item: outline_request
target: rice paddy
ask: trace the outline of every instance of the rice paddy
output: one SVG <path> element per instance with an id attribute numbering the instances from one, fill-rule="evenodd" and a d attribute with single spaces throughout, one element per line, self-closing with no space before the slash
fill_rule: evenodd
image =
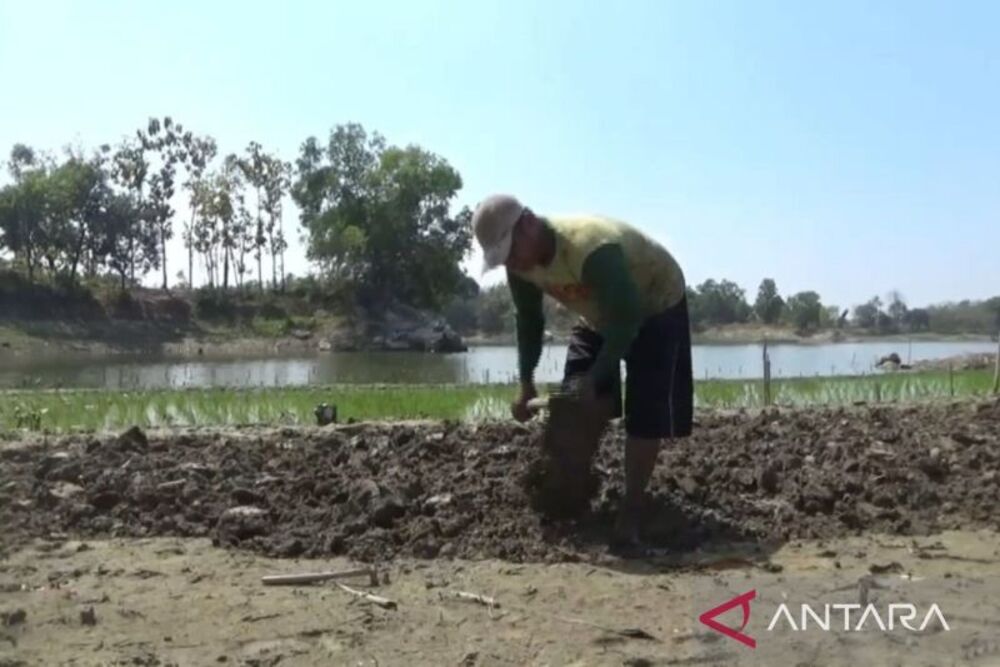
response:
<path id="1" fill-rule="evenodd" d="M 321 403 L 336 404 L 339 420 L 431 419 L 476 420 L 507 418 L 509 403 L 516 393 L 515 385 L 488 385 L 350 385 L 244 389 L 221 388 L 207 389 L 126 391 L 89 390 L 13 390 L 0 392 L 0 432 L 35 431 L 54 432 L 119 430 L 135 424 L 145 428 L 185 426 L 296 425 L 315 423 L 315 407 Z M 907 402 L 951 397 L 986 396 L 992 391 L 993 377 L 989 371 L 966 371 L 876 375 L 853 377 L 801 378 L 772 381 L 771 403 L 780 406 Z M 765 391 L 761 380 L 709 380 L 696 382 L 696 403 L 697 407 L 750 408 L 764 406 Z"/>

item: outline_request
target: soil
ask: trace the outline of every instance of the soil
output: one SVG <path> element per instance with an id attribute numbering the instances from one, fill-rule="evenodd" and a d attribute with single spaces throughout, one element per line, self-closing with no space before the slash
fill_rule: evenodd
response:
<path id="1" fill-rule="evenodd" d="M 596 459 L 597 492 L 587 513 L 572 521 L 551 521 L 531 507 L 539 455 L 540 424 L 405 422 L 306 428 L 174 431 L 145 434 L 136 428 L 118 436 L 72 436 L 10 446 L 0 452 L 0 515 L 5 550 L 54 531 L 91 537 L 156 536 L 208 537 L 221 546 L 245 549 L 271 556 L 346 556 L 365 561 L 385 561 L 399 556 L 424 557 L 498 558 L 516 562 L 576 560 L 604 553 L 614 511 L 622 494 L 623 432 L 615 423 L 601 442 Z M 908 535 L 963 528 L 997 528 L 1000 517 L 1000 400 L 982 402 L 701 414 L 694 436 L 671 443 L 663 453 L 652 482 L 643 535 L 649 547 L 684 552 L 712 543 L 747 541 L 764 545 L 795 538 L 826 538 L 872 531 Z"/>
<path id="2" fill-rule="evenodd" d="M 539 462 L 540 425 L 416 422 L 301 429 L 218 429 L 33 438 L 0 446 L 0 665 L 425 665 L 995 665 L 1000 657 L 1000 534 L 1000 400 L 885 407 L 699 413 L 695 436 L 669 445 L 654 476 L 644 535 L 652 549 L 638 558 L 609 553 L 605 545 L 621 486 L 622 432 L 616 424 L 600 443 L 595 470 L 599 489 L 586 515 L 574 521 L 550 521 L 531 508 L 531 472 Z M 885 608 L 891 603 L 940 604 L 951 629 L 842 632 L 767 630 L 770 616 L 780 603 L 857 604 L 859 597 Z M 359 599 L 330 583 L 289 587 L 262 587 L 261 575 L 347 569 L 368 562 L 378 571 L 377 586 L 365 576 L 343 582 L 396 602 L 390 610 Z M 753 650 L 698 623 L 699 614 L 751 589 L 757 593 L 745 631 L 757 639 Z M 493 605 L 457 599 L 458 591 L 488 596 Z M 738 608 L 719 620 L 730 627 L 741 627 Z"/>

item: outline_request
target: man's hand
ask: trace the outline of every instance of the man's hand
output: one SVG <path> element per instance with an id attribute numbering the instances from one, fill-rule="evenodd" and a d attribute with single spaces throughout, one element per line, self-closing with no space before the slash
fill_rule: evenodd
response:
<path id="1" fill-rule="evenodd" d="M 520 422 L 525 422 L 531 419 L 533 415 L 527 404 L 531 400 L 537 397 L 537 392 L 533 383 L 522 385 L 518 399 L 512 403 L 511 410 L 513 417 Z"/>

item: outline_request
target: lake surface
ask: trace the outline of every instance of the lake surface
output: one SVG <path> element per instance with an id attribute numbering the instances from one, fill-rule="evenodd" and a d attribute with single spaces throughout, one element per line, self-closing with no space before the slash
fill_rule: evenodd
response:
<path id="1" fill-rule="evenodd" d="M 90 356 L 65 359 L 38 358 L 28 359 L 0 357 L 0 388 L 26 386 L 131 389 L 202 387 L 263 387 L 343 383 L 492 383 L 516 380 L 517 356 L 514 346 L 477 346 L 462 354 L 442 355 L 401 352 L 318 353 L 295 356 L 274 356 L 265 358 L 185 359 L 116 356 L 103 358 Z M 888 342 L 835 343 L 818 345 L 773 344 L 769 346 L 773 377 L 849 375 L 877 372 L 873 364 L 882 356 L 896 351 L 904 362 L 947 357 L 960 354 L 995 351 L 997 344 L 989 342 Z M 753 378 L 762 377 L 762 352 L 760 344 L 694 346 L 693 357 L 696 378 Z M 535 374 L 539 382 L 555 382 L 560 380 L 566 345 L 548 345 Z"/>

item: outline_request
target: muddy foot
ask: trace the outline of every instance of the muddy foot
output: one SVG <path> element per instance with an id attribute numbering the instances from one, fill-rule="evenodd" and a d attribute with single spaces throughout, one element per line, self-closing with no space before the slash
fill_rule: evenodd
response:
<path id="1" fill-rule="evenodd" d="M 619 556 L 631 558 L 642 557 L 648 550 L 641 540 L 640 535 L 640 513 L 637 509 L 623 507 L 619 512 L 614 526 L 608 550 Z"/>

